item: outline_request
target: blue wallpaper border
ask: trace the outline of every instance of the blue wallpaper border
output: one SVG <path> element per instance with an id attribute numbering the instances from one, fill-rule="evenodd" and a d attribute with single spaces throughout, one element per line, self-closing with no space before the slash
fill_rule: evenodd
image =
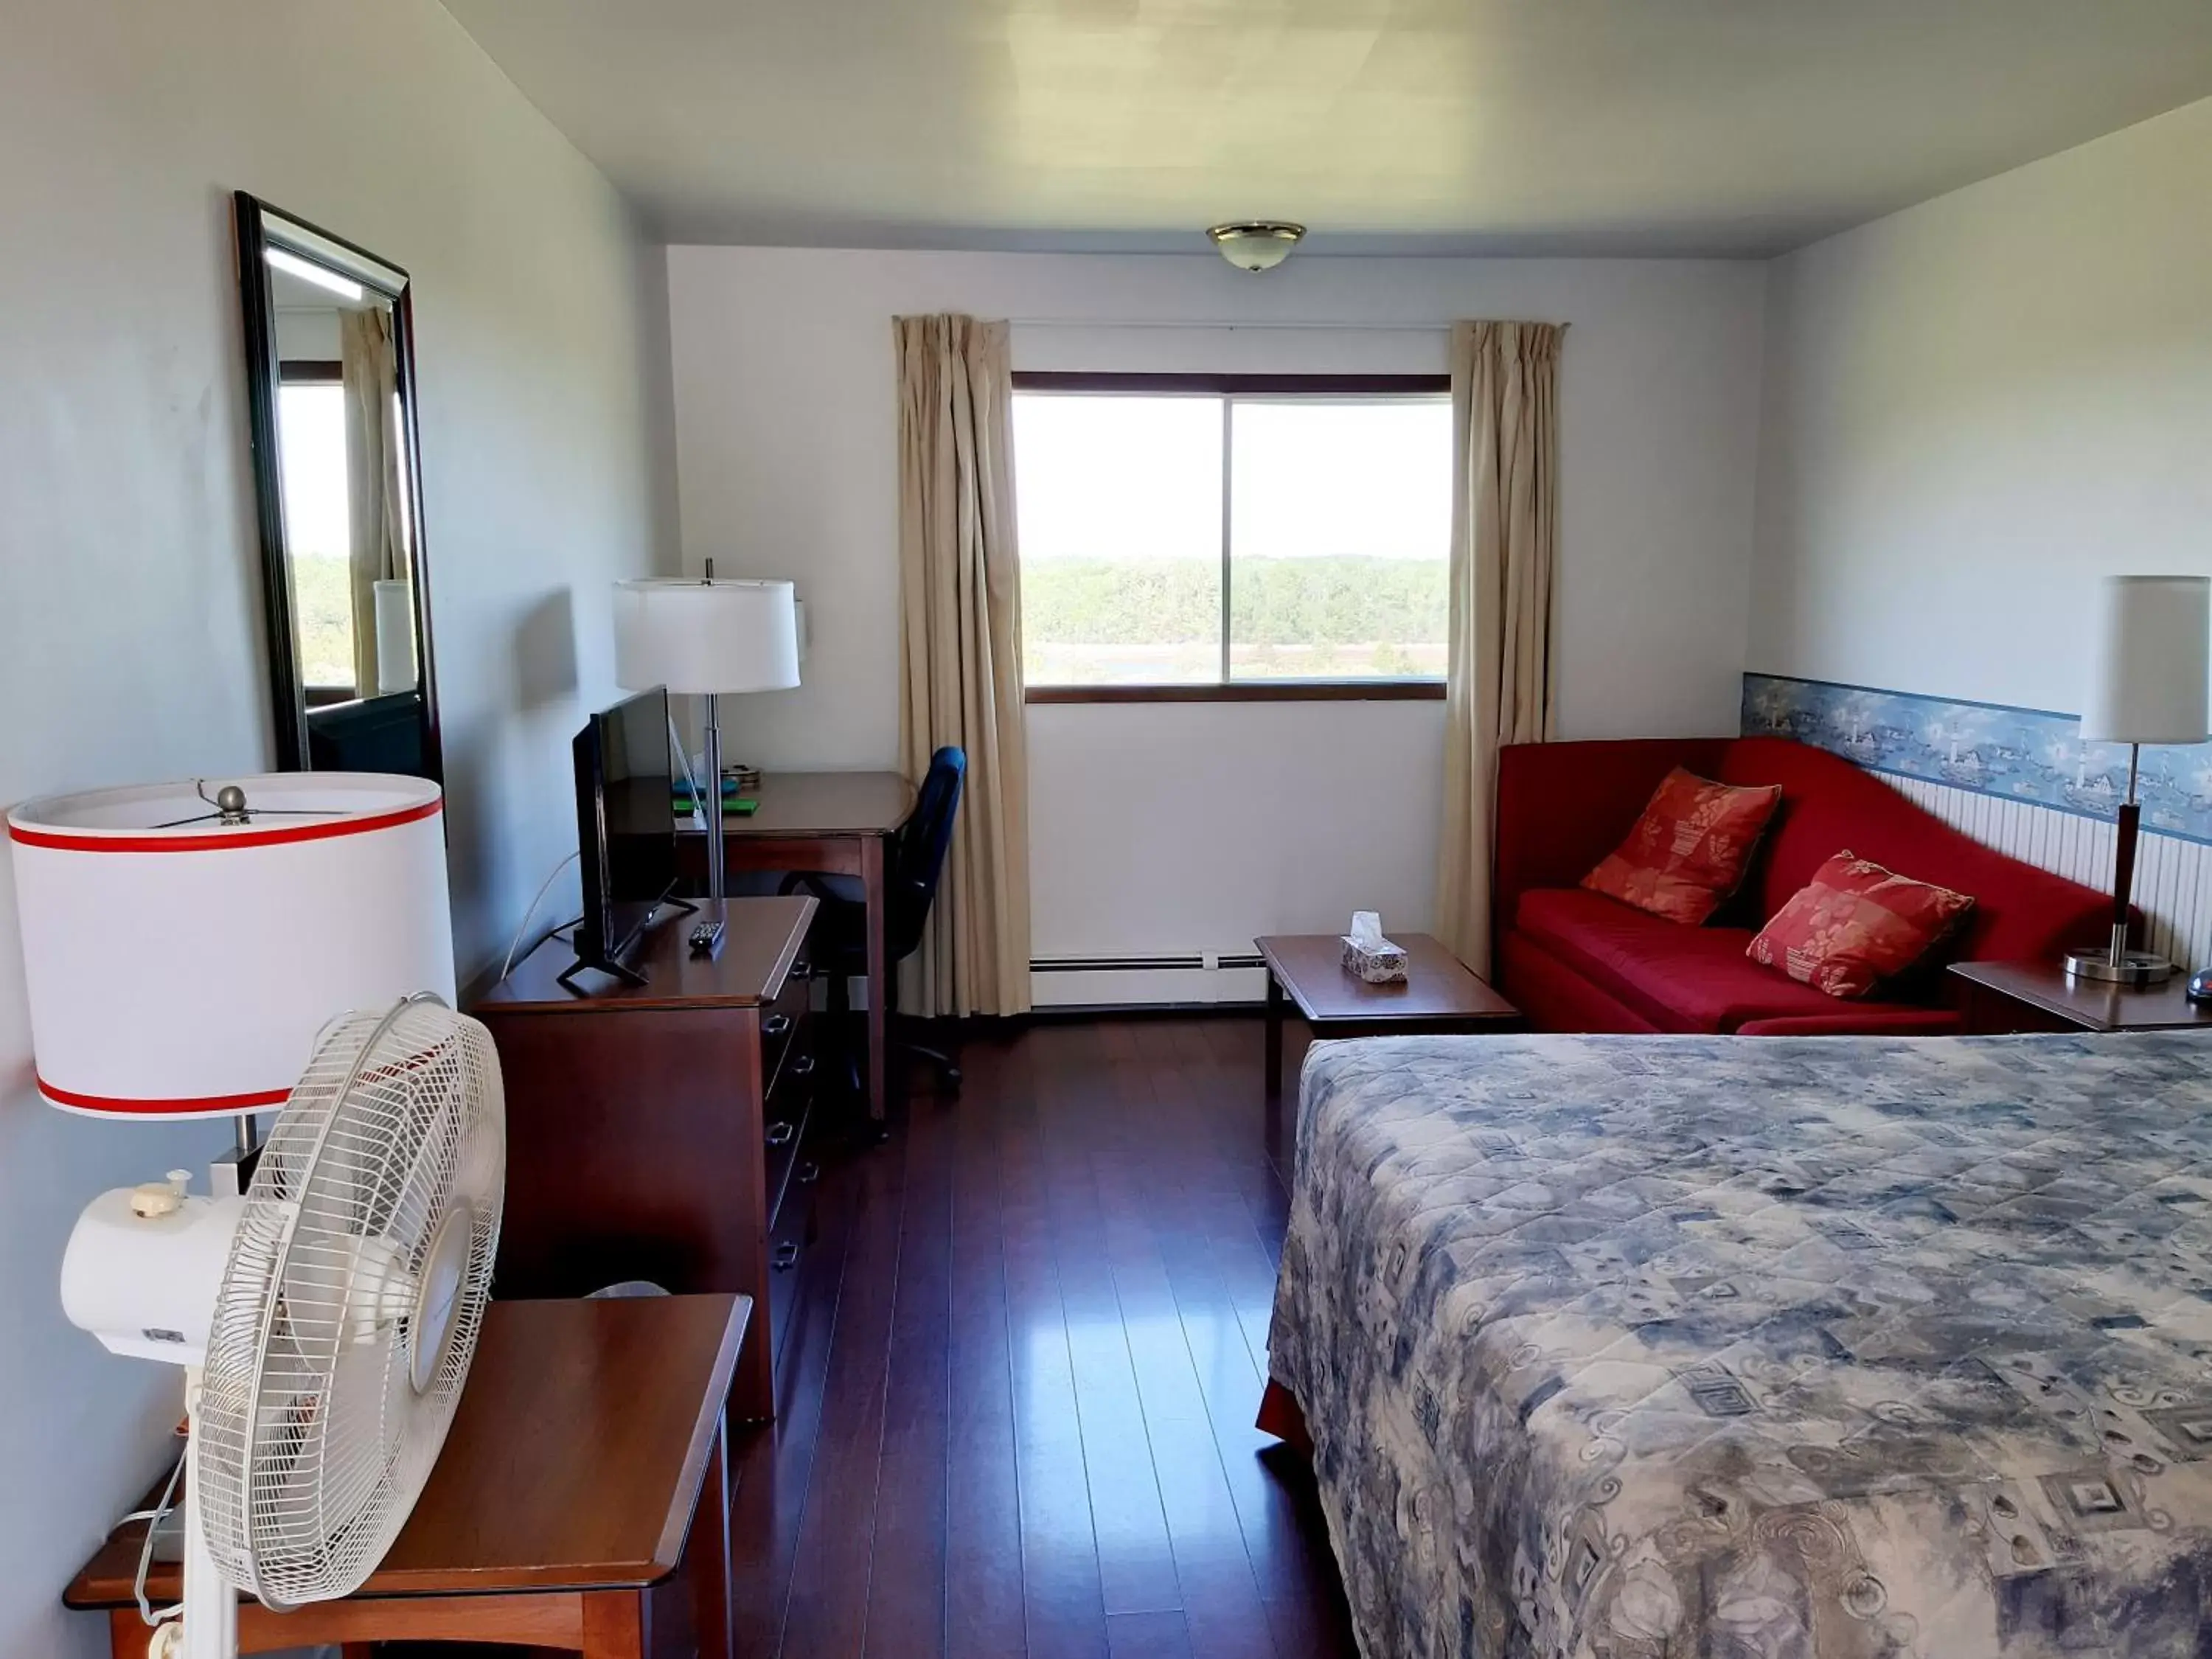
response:
<path id="1" fill-rule="evenodd" d="M 2081 742 L 2076 715 L 1748 672 L 1743 677 L 1741 722 L 1744 734 L 1786 736 L 1828 750 L 1872 770 L 2111 821 L 2124 793 L 2129 751 L 2124 744 Z M 2212 744 L 2145 746 L 2137 784 L 2145 830 L 2212 845 Z"/>

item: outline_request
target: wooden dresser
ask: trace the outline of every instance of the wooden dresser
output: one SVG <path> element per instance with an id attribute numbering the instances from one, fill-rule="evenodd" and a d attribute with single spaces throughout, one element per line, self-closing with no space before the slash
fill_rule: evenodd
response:
<path id="1" fill-rule="evenodd" d="M 490 1028 L 504 1072 L 509 1145 L 506 1206 L 494 1291 L 501 1298 L 580 1295 L 617 1282 L 643 1279 L 679 1293 L 725 1291 L 752 1296 L 757 1308 L 739 1358 L 731 1405 L 741 1419 L 774 1415 L 775 1353 L 793 1304 L 793 1272 L 805 1247 L 826 1113 L 815 1111 L 817 1060 L 806 945 L 817 901 L 797 896 L 729 899 L 721 952 L 713 960 L 691 957 L 686 939 L 694 918 L 678 912 L 659 923 L 634 958 L 648 983 L 635 988 L 590 975 L 580 994 L 557 983 L 573 956 L 560 940 L 544 942 L 469 1011 Z"/>

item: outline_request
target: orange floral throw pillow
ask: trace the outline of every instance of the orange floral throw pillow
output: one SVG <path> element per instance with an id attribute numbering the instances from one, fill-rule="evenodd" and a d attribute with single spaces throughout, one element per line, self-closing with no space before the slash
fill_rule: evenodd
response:
<path id="1" fill-rule="evenodd" d="M 1864 997 L 1878 984 L 1909 969 L 1960 923 L 1974 904 L 1972 897 L 1941 887 L 1912 880 L 1844 850 L 1834 855 L 1770 920 L 1747 948 L 1747 956 L 1831 995 L 1845 999 Z"/>
<path id="2" fill-rule="evenodd" d="M 1671 921 L 1701 926 L 1740 884 L 1759 837 L 1779 802 L 1780 787 L 1738 787 L 1712 782 L 1677 767 L 1662 781 L 1626 841 L 1582 880 L 1580 885 Z"/>

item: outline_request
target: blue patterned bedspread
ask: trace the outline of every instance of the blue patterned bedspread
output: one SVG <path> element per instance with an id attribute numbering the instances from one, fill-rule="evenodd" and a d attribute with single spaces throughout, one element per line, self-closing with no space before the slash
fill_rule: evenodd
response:
<path id="1" fill-rule="evenodd" d="M 1305 1066 L 1293 1200 L 1273 1316 L 1270 1370 L 1304 1407 L 1323 1500 L 1365 1656 L 1571 1659 L 2167 1655 L 2212 1653 L 2212 1040 L 2185 1034 L 1972 1039 L 1411 1038 L 1319 1045 Z"/>

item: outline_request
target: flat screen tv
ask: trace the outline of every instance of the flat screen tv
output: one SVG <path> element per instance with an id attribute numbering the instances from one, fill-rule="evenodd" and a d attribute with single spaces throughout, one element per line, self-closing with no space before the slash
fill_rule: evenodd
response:
<path id="1" fill-rule="evenodd" d="M 634 696 L 592 715 L 573 744 L 584 915 L 574 938 L 578 966 L 597 969 L 638 984 L 644 981 L 629 963 L 639 939 L 667 901 L 677 880 L 677 844 L 666 692 L 656 688 Z"/>

